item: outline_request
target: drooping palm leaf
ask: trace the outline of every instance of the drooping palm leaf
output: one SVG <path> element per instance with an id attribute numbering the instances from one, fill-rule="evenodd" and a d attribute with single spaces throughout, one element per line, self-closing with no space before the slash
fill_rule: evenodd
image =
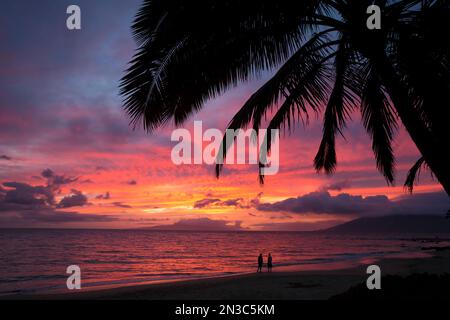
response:
<path id="1" fill-rule="evenodd" d="M 407 177 L 405 181 L 404 185 L 408 190 L 411 194 L 412 193 L 415 183 L 418 180 L 420 173 L 421 168 L 427 165 L 425 161 L 424 157 L 420 157 L 416 162 L 410 169 L 407 174 Z"/>
<path id="2" fill-rule="evenodd" d="M 317 83 L 317 79 L 327 78 L 326 86 L 332 86 L 325 105 L 323 138 L 315 162 L 316 169 L 331 173 L 336 167 L 335 134 L 341 132 L 352 108 L 361 103 L 363 122 L 372 139 L 372 145 L 378 168 L 391 184 L 394 178 L 394 158 L 391 145 L 396 126 L 396 112 L 428 164 L 446 190 L 450 195 L 450 171 L 448 167 L 446 128 L 445 105 L 450 99 L 450 42 L 442 40 L 441 33 L 450 27 L 450 3 L 445 0 L 308 0 L 301 1 L 273 0 L 146 0 L 136 17 L 133 30 L 138 49 L 121 83 L 124 105 L 134 125 L 142 124 L 149 131 L 170 121 L 178 125 L 203 106 L 208 99 L 216 97 L 229 88 L 259 75 L 263 71 L 279 68 L 278 72 L 249 99 L 229 124 L 231 129 L 243 128 L 251 123 L 254 129 L 260 128 L 264 116 L 275 111 L 268 127 L 291 126 L 295 116 L 308 117 L 308 111 L 318 109 L 326 90 L 319 85 L 308 89 L 308 83 Z M 314 76 L 311 65 L 318 65 L 314 50 L 304 53 L 302 64 L 294 60 L 298 52 L 326 27 L 330 41 L 320 40 L 331 49 L 330 55 L 335 57 L 333 66 L 329 64 Z M 366 7 L 373 4 L 382 8 L 382 30 L 368 30 L 366 26 Z"/>
<path id="3" fill-rule="evenodd" d="M 297 114 L 302 113 L 306 115 L 308 113 L 307 106 L 312 109 L 318 111 L 320 107 L 319 100 L 324 98 L 326 93 L 325 84 L 325 68 L 324 64 L 329 57 L 330 46 L 337 44 L 335 41 L 327 41 L 326 35 L 330 30 L 326 30 L 315 35 L 298 50 L 280 69 L 277 73 L 258 90 L 257 90 L 236 114 L 231 121 L 227 129 L 234 130 L 247 127 L 252 122 L 253 130 L 258 130 L 261 124 L 262 117 L 281 101 L 282 103 L 267 130 L 279 128 L 279 125 L 292 116 L 293 106 L 297 107 Z M 227 151 L 234 141 L 227 141 L 225 136 L 221 145 L 223 158 L 225 158 Z M 216 167 L 216 175 L 218 176 L 222 167 L 220 162 Z M 267 149 L 270 150 L 270 143 L 271 139 L 269 137 Z"/>
<path id="4" fill-rule="evenodd" d="M 392 142 L 397 124 L 396 116 L 388 99 L 376 71 L 373 67 L 369 67 L 367 75 L 366 85 L 363 90 L 362 97 L 361 111 L 363 124 L 370 135 L 372 139 L 372 148 L 375 155 L 377 167 L 384 176 L 389 184 L 394 182 L 394 165 L 395 161 L 392 146 Z"/>
<path id="5" fill-rule="evenodd" d="M 336 57 L 334 62 L 335 66 L 335 74 L 334 85 L 328 100 L 324 115 L 323 136 L 317 153 L 314 160 L 315 169 L 319 171 L 323 169 L 328 173 L 332 173 L 335 169 L 336 163 L 335 136 L 337 132 L 342 133 L 342 129 L 345 125 L 346 120 L 350 117 L 350 113 L 355 101 L 355 95 L 350 89 L 351 86 L 348 77 L 348 69 L 351 62 L 351 55 L 346 42 L 342 40 L 337 50 Z"/>
<path id="6" fill-rule="evenodd" d="M 201 108 L 205 101 L 220 94 L 229 87 L 258 74 L 262 70 L 273 68 L 286 60 L 299 45 L 306 27 L 299 22 L 317 9 L 321 1 L 315 0 L 308 0 L 299 5 L 287 0 L 277 1 L 241 1 L 233 0 L 221 1 L 153 0 L 145 2 L 146 8 L 141 11 L 134 26 L 135 36 L 141 46 L 121 84 L 122 94 L 125 98 L 125 107 L 135 124 L 144 119 L 144 128 L 151 130 L 173 118 L 176 124 L 183 122 L 189 114 Z M 167 59 L 173 48 L 177 48 L 183 40 L 183 47 L 177 51 L 175 59 Z M 164 87 L 164 92 L 152 92 L 155 86 Z M 155 96 L 147 100 L 143 91 Z M 152 5 L 158 8 L 153 18 Z M 159 86 L 154 83 L 164 83 Z"/>

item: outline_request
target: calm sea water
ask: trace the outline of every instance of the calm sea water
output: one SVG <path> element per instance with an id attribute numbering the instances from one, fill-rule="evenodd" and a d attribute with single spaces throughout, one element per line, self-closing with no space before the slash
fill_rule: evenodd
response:
<path id="1" fill-rule="evenodd" d="M 412 255 L 421 251 L 422 243 L 407 238 L 377 237 L 364 238 L 358 237 L 324 235 L 312 233 L 254 232 L 198 232 L 126 230 L 0 230 L 0 295 L 15 293 L 36 293 L 65 288 L 67 276 L 65 272 L 68 265 L 74 264 L 80 266 L 82 274 L 82 287 L 128 284 L 155 281 L 223 275 L 255 271 L 257 255 L 261 252 L 266 256 L 270 251 L 274 258 L 274 271 L 291 266 L 302 268 L 318 269 L 338 263 L 357 263 L 365 260 L 387 256 Z"/>

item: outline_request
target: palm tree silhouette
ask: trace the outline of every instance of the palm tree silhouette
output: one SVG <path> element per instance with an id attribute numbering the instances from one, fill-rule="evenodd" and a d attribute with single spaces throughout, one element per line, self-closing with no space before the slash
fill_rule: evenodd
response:
<path id="1" fill-rule="evenodd" d="M 412 191 L 417 174 L 422 166 L 428 166 L 450 196 L 450 161 L 446 111 L 450 95 L 450 42 L 443 39 L 442 33 L 450 29 L 450 6 L 447 0 L 305 0 L 301 1 L 283 0 L 146 0 L 137 14 L 132 29 L 138 48 L 121 83 L 124 106 L 134 126 L 141 123 L 146 130 L 150 131 L 172 120 L 177 125 L 184 123 L 188 116 L 202 108 L 205 101 L 244 81 L 259 76 L 262 71 L 278 68 L 272 77 L 250 97 L 232 119 L 227 128 L 236 129 L 251 126 L 257 130 L 262 124 L 264 115 L 272 116 L 266 129 L 291 128 L 299 121 L 307 123 L 310 114 L 323 112 L 323 135 L 314 163 L 315 169 L 330 174 L 336 170 L 335 136 L 342 133 L 354 109 L 360 109 L 363 124 L 371 137 L 377 167 L 391 185 L 394 181 L 395 158 L 391 144 L 400 121 L 403 124 L 422 156 L 409 172 L 405 185 Z M 369 30 L 366 25 L 368 6 L 374 4 L 381 8 L 381 29 Z M 221 166 L 216 167 L 219 176 Z"/>

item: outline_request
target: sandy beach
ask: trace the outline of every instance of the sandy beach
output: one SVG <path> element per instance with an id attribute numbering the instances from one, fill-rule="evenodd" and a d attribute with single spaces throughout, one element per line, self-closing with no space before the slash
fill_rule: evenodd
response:
<path id="1" fill-rule="evenodd" d="M 429 250 L 425 253 L 429 257 L 404 258 L 400 257 L 374 261 L 366 261 L 359 265 L 347 268 L 337 266 L 337 269 L 316 271 L 312 270 L 300 271 L 275 271 L 271 273 L 256 273 L 223 277 L 150 284 L 127 286 L 105 289 L 73 292 L 58 294 L 20 296 L 9 296 L 13 299 L 90 299 L 126 299 L 149 300 L 208 299 L 214 300 L 231 299 L 275 299 L 286 300 L 297 299 L 301 300 L 320 299 L 327 299 L 338 294 L 345 292 L 351 287 L 365 282 L 367 278 L 366 269 L 368 265 L 375 263 L 381 267 L 382 276 L 391 275 L 405 276 L 425 273 L 439 275 L 448 273 L 450 269 L 450 250 Z"/>

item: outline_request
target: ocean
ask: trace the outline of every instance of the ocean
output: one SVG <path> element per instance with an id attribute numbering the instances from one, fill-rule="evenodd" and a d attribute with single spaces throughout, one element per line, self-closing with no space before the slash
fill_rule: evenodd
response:
<path id="1" fill-rule="evenodd" d="M 70 230 L 30 229 L 1 229 L 0 234 L 0 295 L 20 293 L 30 294 L 56 291 L 66 289 L 66 268 L 70 265 L 78 265 L 81 269 L 81 284 L 83 288 L 91 288 L 162 281 L 231 275 L 239 273 L 256 272 L 258 253 L 263 253 L 265 261 L 269 252 L 273 255 L 274 273 L 278 270 L 324 269 L 361 263 L 370 263 L 384 257 L 405 257 L 418 256 L 426 254 L 422 249 L 426 240 L 418 240 L 419 235 L 399 236 L 353 236 L 298 232 L 205 232 L 137 230 Z M 450 242 L 442 243 L 449 246 Z"/>

